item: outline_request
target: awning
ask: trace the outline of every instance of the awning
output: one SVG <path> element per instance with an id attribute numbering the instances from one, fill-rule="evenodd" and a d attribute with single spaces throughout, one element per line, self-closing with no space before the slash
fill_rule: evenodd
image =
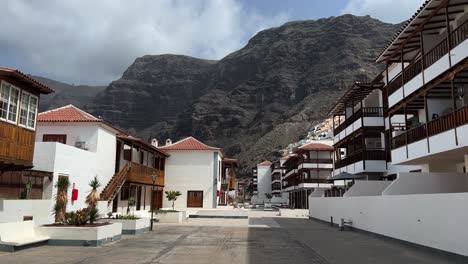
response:
<path id="1" fill-rule="evenodd" d="M 381 89 L 385 85 L 381 82 L 382 74 L 379 74 L 374 81 L 370 82 L 355 82 L 347 91 L 338 101 L 329 112 L 328 115 L 335 115 L 344 114 L 346 107 L 352 107 L 360 102 L 376 89 Z"/>
<path id="2" fill-rule="evenodd" d="M 368 177 L 365 175 L 361 175 L 353 174 L 345 172 L 342 172 L 338 174 L 331 177 L 328 177 L 328 180 L 332 181 L 337 180 L 343 180 L 360 179 Z"/>

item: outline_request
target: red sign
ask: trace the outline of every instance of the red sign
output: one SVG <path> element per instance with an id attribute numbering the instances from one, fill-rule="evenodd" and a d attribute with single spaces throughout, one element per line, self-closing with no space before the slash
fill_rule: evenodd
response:
<path id="1" fill-rule="evenodd" d="M 71 199 L 72 201 L 76 201 L 78 198 L 78 189 L 72 189 L 72 195 Z"/>

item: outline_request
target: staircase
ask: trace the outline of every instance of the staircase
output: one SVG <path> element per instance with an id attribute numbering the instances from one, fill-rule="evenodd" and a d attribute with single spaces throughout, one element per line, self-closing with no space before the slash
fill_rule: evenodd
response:
<path id="1" fill-rule="evenodd" d="M 112 203 L 111 202 L 119 192 L 121 188 L 125 182 L 127 178 L 127 173 L 130 169 L 128 161 L 119 172 L 113 176 L 103 190 L 101 194 L 101 200 L 105 200 L 109 203 Z"/>

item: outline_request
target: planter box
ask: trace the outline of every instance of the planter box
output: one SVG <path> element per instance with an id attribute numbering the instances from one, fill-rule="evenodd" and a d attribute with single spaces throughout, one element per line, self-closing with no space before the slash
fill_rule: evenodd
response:
<path id="1" fill-rule="evenodd" d="M 133 220 L 113 219 L 106 219 L 107 222 L 114 223 L 118 223 L 122 224 L 122 234 L 127 235 L 132 235 L 141 234 L 149 231 L 150 223 L 150 218 L 139 218 L 141 219 Z"/>
<path id="2" fill-rule="evenodd" d="M 156 216 L 155 216 L 158 220 L 159 223 L 180 223 L 185 221 L 186 219 L 186 212 L 184 211 L 180 211 L 182 212 L 171 212 L 156 214 Z"/>
<path id="3" fill-rule="evenodd" d="M 122 223 L 112 223 L 107 225 L 92 227 L 81 227 L 69 226 L 65 227 L 61 226 L 43 226 L 36 229 L 41 235 L 50 237 L 48 244 L 50 245 L 67 246 L 100 246 L 120 239 L 122 232 Z"/>

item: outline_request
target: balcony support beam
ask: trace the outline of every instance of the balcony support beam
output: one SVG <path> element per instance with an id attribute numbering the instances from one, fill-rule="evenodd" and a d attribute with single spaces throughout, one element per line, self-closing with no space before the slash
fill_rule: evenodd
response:
<path id="1" fill-rule="evenodd" d="M 404 108 L 404 120 L 405 136 L 405 141 L 406 155 L 407 159 L 409 157 L 408 150 L 408 135 L 407 131 L 408 133 L 407 120 L 407 107 L 405 103 Z"/>
<path id="2" fill-rule="evenodd" d="M 455 89 L 454 81 L 454 77 L 452 77 L 450 81 L 451 88 L 452 102 L 452 112 L 455 119 L 455 114 L 457 106 L 456 107 Z M 457 131 L 457 127 L 454 123 L 454 131 L 455 139 L 455 143 L 458 147 L 458 138 Z M 452 121 L 455 122 L 455 120 Z"/>
<path id="3" fill-rule="evenodd" d="M 428 129 L 429 129 L 428 125 L 429 119 L 428 107 L 427 100 L 427 91 L 424 95 L 424 99 L 425 117 L 426 120 L 425 125 L 426 138 L 427 144 L 427 150 L 429 154 L 430 152 L 430 146 L 429 137 L 429 133 Z"/>
<path id="4" fill-rule="evenodd" d="M 448 1 L 445 6 L 445 10 L 446 26 L 446 38 L 448 50 L 448 52 L 449 66 L 452 67 L 451 50 L 452 49 L 450 39 L 451 31 L 450 27 L 450 23 L 448 7 Z"/>

